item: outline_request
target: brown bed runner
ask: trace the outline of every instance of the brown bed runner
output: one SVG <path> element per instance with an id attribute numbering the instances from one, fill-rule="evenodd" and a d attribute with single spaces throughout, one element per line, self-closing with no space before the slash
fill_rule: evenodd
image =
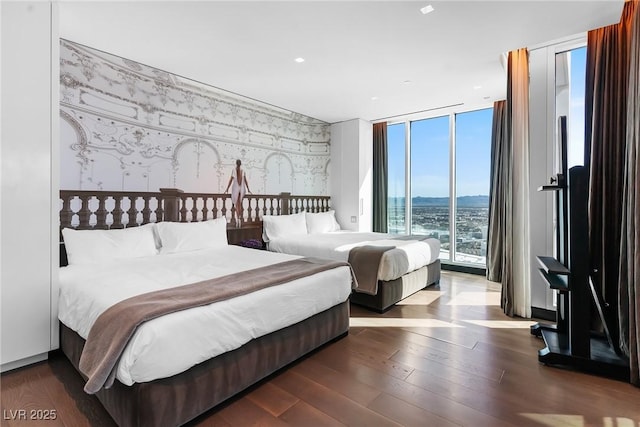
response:
<path id="1" fill-rule="evenodd" d="M 383 254 L 387 251 L 396 247 L 394 246 L 386 246 L 364 245 L 354 247 L 349 251 L 348 261 L 352 268 L 358 283 L 357 292 L 376 295 L 378 286 L 378 274 L 380 264 Z"/>
<path id="2" fill-rule="evenodd" d="M 309 257 L 297 259 L 191 284 L 152 292 L 132 297 L 115 304 L 100 315 L 90 330 L 80 359 L 79 368 L 89 378 L 84 388 L 85 392 L 92 394 L 104 387 L 109 388 L 114 382 L 117 364 L 125 347 L 139 325 L 146 321 L 168 314 L 190 308 L 202 306 L 238 296 L 342 266 L 350 266 L 344 262 L 323 260 Z"/>

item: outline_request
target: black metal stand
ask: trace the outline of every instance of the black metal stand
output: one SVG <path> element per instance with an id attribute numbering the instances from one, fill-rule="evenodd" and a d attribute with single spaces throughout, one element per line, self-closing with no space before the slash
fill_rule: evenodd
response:
<path id="1" fill-rule="evenodd" d="M 599 311 L 601 310 L 595 289 L 590 282 L 588 262 L 588 232 L 587 213 L 588 173 L 584 166 L 577 166 L 570 169 L 565 185 L 560 175 L 557 186 L 545 186 L 538 190 L 556 192 L 556 210 L 557 218 L 556 257 L 539 256 L 540 273 L 548 285 L 557 291 L 556 325 L 537 324 L 531 327 L 531 334 L 542 337 L 546 346 L 537 353 L 539 361 L 548 365 L 571 367 L 588 372 L 623 380 L 629 380 L 629 364 L 627 359 L 614 350 L 609 335 L 591 332 L 591 313 L 592 299 Z M 606 321 L 603 328 L 608 331 Z"/>

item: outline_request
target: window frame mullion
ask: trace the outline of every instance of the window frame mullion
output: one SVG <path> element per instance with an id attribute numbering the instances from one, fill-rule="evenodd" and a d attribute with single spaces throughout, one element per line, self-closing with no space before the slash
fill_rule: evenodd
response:
<path id="1" fill-rule="evenodd" d="M 450 235 L 449 244 L 449 262 L 455 262 L 456 246 L 456 213 L 457 205 L 456 182 L 456 143 L 455 139 L 456 123 L 456 113 L 450 113 L 449 118 L 449 191 L 449 231 Z"/>
<path id="2" fill-rule="evenodd" d="M 411 187 L 411 129 L 410 131 L 411 123 L 408 119 L 405 123 L 405 234 L 411 235 L 412 233 L 411 223 L 412 219 L 412 210 Z"/>

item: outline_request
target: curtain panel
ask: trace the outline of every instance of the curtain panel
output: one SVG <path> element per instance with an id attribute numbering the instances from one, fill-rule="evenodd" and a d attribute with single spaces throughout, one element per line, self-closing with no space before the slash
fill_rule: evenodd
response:
<path id="1" fill-rule="evenodd" d="M 526 49 L 520 49 L 508 53 L 507 97 L 503 113 L 494 109 L 494 120 L 492 140 L 492 154 L 488 244 L 487 249 L 487 279 L 502 282 L 501 305 L 505 313 L 510 316 L 531 317 L 530 266 L 529 185 L 529 80 L 528 53 Z"/>
<path id="2" fill-rule="evenodd" d="M 589 195 L 589 240 L 590 266 L 606 305 L 605 318 L 615 343 L 629 358 L 632 384 L 640 385 L 639 363 L 640 352 L 638 324 L 640 320 L 638 287 L 640 282 L 639 224 L 640 204 L 638 197 L 638 141 L 640 132 L 639 57 L 640 52 L 639 19 L 640 9 L 635 1 L 628 1 L 624 7 L 620 23 L 588 32 L 587 67 L 585 102 L 585 162 L 590 166 Z"/>
<path id="3" fill-rule="evenodd" d="M 387 212 L 388 182 L 388 161 L 387 138 L 387 122 L 375 123 L 373 126 L 373 231 L 386 233 L 388 229 Z"/>
<path id="4" fill-rule="evenodd" d="M 632 3 L 626 3 L 620 23 L 588 32 L 585 102 L 585 162 L 590 172 L 588 205 L 589 227 L 590 269 L 595 272 L 595 281 L 606 305 L 611 309 L 604 309 L 604 315 L 612 335 L 616 340 L 619 335 L 617 323 L 619 270 L 620 256 L 618 248 L 621 236 L 623 171 L 625 163 L 626 151 L 627 92 L 628 88 L 630 43 L 631 15 Z"/>
<path id="5" fill-rule="evenodd" d="M 507 135 L 506 100 L 494 102 L 493 112 L 491 146 L 490 190 L 489 198 L 488 228 L 486 266 L 486 276 L 489 281 L 502 282 L 505 252 L 504 247 L 504 238 L 508 229 L 506 225 L 506 200 L 508 193 L 503 189 L 510 184 L 507 159 L 511 158 Z"/>
<path id="6" fill-rule="evenodd" d="M 511 126 L 509 130 L 512 143 L 512 205 L 509 214 L 512 219 L 512 226 L 507 234 L 511 243 L 511 258 L 507 264 L 507 277 L 502 279 L 503 297 L 503 310 L 508 314 L 527 318 L 531 317 L 530 274 L 529 185 L 529 79 L 528 50 L 520 49 L 509 53 L 507 102 Z M 512 307 L 504 296 L 513 291 Z"/>
<path id="7" fill-rule="evenodd" d="M 631 16 L 630 51 L 627 99 L 626 132 L 626 150 L 623 183 L 620 259 L 619 273 L 619 312 L 620 344 L 622 351 L 630 358 L 630 381 L 640 387 L 640 227 L 640 189 L 638 172 L 640 166 L 640 9 L 635 1 L 633 5 L 629 7 Z"/>

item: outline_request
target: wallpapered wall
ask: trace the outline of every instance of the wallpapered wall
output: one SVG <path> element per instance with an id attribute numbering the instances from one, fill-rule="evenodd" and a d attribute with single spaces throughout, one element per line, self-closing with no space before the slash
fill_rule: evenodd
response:
<path id="1" fill-rule="evenodd" d="M 260 194 L 275 194 L 284 191 L 302 195 L 327 195 L 329 190 L 330 126 L 325 122 L 265 104 L 129 60 L 67 41 L 62 39 L 60 48 L 61 116 L 61 189 L 96 190 L 156 191 L 164 187 L 176 187 L 188 192 L 220 193 L 225 190 L 235 159 L 242 159 L 251 191 Z"/>

